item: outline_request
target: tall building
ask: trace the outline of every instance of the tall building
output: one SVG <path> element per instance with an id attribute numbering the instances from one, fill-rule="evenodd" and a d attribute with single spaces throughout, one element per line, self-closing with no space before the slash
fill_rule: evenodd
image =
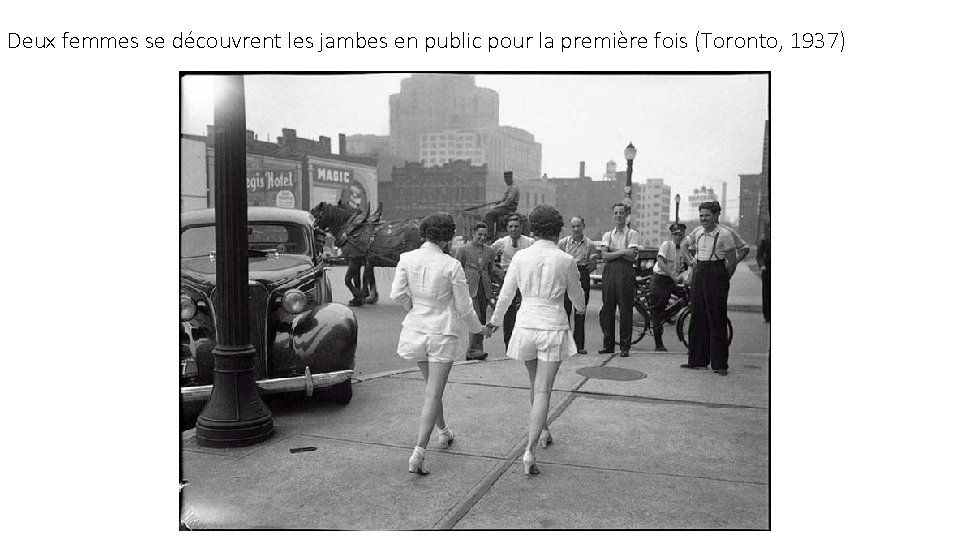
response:
<path id="1" fill-rule="evenodd" d="M 669 228 L 671 207 L 671 187 L 664 184 L 663 178 L 650 178 L 643 184 L 634 184 L 634 201 L 631 220 L 631 226 L 640 233 L 641 243 L 646 247 L 658 247 L 665 240 L 670 238 Z"/>
<path id="2" fill-rule="evenodd" d="M 401 92 L 390 96 L 390 152 L 407 161 L 416 161 L 427 167 L 438 167 L 461 159 L 471 164 L 487 166 L 486 192 L 484 196 L 488 202 L 500 198 L 504 188 L 502 172 L 510 170 L 517 181 L 536 181 L 540 179 L 542 148 L 531 133 L 518 128 L 499 125 L 499 96 L 494 90 L 476 87 L 473 75 L 415 74 L 401 82 Z"/>
<path id="3" fill-rule="evenodd" d="M 417 73 L 401 81 L 401 91 L 389 97 L 391 152 L 409 161 L 419 161 L 420 151 L 420 135 L 454 129 L 472 129 L 499 126 L 499 96 L 494 90 L 476 87 L 473 75 L 445 74 L 425 74 Z"/>
<path id="4" fill-rule="evenodd" d="M 770 225 L 770 199 L 769 146 L 770 132 L 768 119 L 765 123 L 761 169 L 760 174 L 740 174 L 740 207 L 738 229 L 742 237 L 748 242 L 759 243 L 764 231 Z"/>

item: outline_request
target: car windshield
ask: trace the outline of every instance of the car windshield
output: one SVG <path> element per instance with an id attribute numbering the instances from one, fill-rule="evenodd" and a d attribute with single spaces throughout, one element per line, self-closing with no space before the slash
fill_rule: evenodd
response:
<path id="1" fill-rule="evenodd" d="M 292 224 L 252 223 L 248 223 L 247 234 L 248 247 L 252 251 L 277 250 L 278 253 L 299 254 L 309 255 L 309 245 L 304 227 Z M 180 245 L 181 258 L 189 258 L 209 255 L 216 250 L 215 228 L 213 225 L 189 227 L 181 232 Z"/>

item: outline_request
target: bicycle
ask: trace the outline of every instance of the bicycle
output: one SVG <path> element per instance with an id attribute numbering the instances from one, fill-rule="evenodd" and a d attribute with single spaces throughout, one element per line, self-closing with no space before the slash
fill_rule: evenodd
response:
<path id="1" fill-rule="evenodd" d="M 664 324 L 675 324 L 678 338 L 685 347 L 689 348 L 690 302 L 689 294 L 691 289 L 685 284 L 679 284 L 673 288 L 665 313 Z M 634 307 L 638 316 L 634 317 L 631 342 L 636 345 L 648 332 L 652 330 L 653 320 L 649 299 L 652 275 L 638 278 L 634 302 Z M 732 323 L 727 317 L 727 325 L 728 345 L 732 342 L 734 333 Z"/>

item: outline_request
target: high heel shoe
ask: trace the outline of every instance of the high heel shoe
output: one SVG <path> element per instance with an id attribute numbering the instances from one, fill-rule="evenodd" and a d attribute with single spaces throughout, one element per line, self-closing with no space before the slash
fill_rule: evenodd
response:
<path id="1" fill-rule="evenodd" d="M 425 449 L 418 446 L 414 448 L 414 449 L 408 463 L 410 473 L 416 473 L 422 475 L 427 475 L 429 472 L 424 463 L 425 459 Z"/>
<path id="2" fill-rule="evenodd" d="M 525 450 L 522 461 L 523 462 L 524 472 L 525 475 L 536 475 L 540 473 L 540 472 L 536 464 L 535 457 L 529 450 Z"/>
<path id="3" fill-rule="evenodd" d="M 546 448 L 553 443 L 553 439 L 551 434 L 548 429 L 543 429 L 540 435 L 539 440 L 539 444 L 541 448 Z"/>
<path id="4" fill-rule="evenodd" d="M 455 436 L 453 432 L 448 427 L 442 430 L 439 430 L 438 441 L 442 449 L 443 448 L 449 448 L 455 440 Z"/>

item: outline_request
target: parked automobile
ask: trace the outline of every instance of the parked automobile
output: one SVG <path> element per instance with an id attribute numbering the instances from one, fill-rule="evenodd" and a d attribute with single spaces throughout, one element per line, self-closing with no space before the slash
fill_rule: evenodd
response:
<path id="1" fill-rule="evenodd" d="M 651 274 L 657 258 L 658 249 L 650 248 L 646 248 L 638 250 L 638 257 L 636 261 L 637 278 L 638 282 L 642 278 Z M 596 269 L 590 274 L 591 288 L 600 288 L 602 285 L 602 276 L 605 263 L 601 260 L 597 265 Z"/>
<path id="2" fill-rule="evenodd" d="M 352 398 L 351 374 L 354 368 L 358 329 L 357 321 L 352 311 L 344 305 L 331 303 L 331 289 L 323 256 L 322 235 L 316 235 L 312 215 L 305 211 L 265 207 L 249 207 L 247 228 L 249 267 L 248 340 L 256 349 L 255 365 L 257 384 L 261 393 L 303 392 L 309 396 L 318 388 L 326 388 L 337 402 L 347 404 Z M 213 209 L 181 213 L 180 236 L 180 379 L 182 402 L 187 403 L 208 401 L 212 388 L 214 364 L 213 350 L 217 343 L 215 222 Z"/>

